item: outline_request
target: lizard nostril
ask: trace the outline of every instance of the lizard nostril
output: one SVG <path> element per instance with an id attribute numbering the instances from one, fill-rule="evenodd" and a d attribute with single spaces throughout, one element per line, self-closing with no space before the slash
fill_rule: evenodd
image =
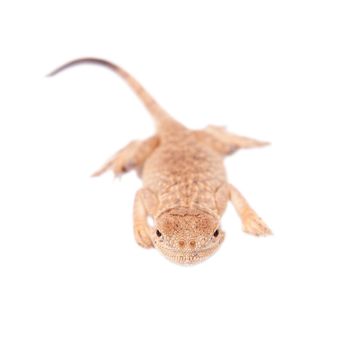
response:
<path id="1" fill-rule="evenodd" d="M 185 241 L 184 240 L 180 240 L 178 243 L 181 249 L 182 248 L 185 246 Z"/>
<path id="2" fill-rule="evenodd" d="M 195 248 L 196 244 L 197 243 L 193 240 L 191 240 L 190 243 L 189 242 L 191 248 Z"/>

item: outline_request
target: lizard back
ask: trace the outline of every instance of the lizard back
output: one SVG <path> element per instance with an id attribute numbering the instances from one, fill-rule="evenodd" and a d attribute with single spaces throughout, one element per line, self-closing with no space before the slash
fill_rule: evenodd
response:
<path id="1" fill-rule="evenodd" d="M 223 157 L 204 144 L 198 141 L 193 133 L 189 132 L 166 139 L 162 138 L 158 147 L 146 161 L 143 168 L 142 175 L 144 186 L 150 189 L 157 194 L 159 201 L 159 213 L 176 207 L 199 208 L 212 213 L 216 213 L 216 205 L 214 195 L 216 191 L 226 180 L 226 174 L 223 162 Z"/>

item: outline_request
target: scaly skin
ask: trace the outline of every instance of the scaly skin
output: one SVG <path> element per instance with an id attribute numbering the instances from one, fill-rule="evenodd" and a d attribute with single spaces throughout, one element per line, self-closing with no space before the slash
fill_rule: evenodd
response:
<path id="1" fill-rule="evenodd" d="M 138 96 L 156 121 L 157 133 L 148 139 L 141 141 L 133 141 L 119 151 L 93 175 L 98 176 L 109 170 L 113 171 L 116 176 L 121 175 L 131 170 L 136 170 L 143 181 L 143 188 L 137 192 L 134 204 L 134 232 L 137 243 L 146 248 L 155 247 L 168 259 L 181 264 L 191 264 L 199 262 L 207 258 L 217 251 L 224 238 L 224 233 L 220 227 L 220 219 L 230 199 L 242 221 L 244 231 L 259 236 L 271 234 L 270 229 L 256 213 L 237 189 L 228 183 L 223 162 L 224 158 L 239 149 L 263 146 L 267 143 L 229 133 L 223 128 L 210 126 L 203 130 L 190 130 L 172 118 L 148 93 L 133 77 L 121 68 L 107 61 L 94 58 L 83 58 L 68 63 L 55 70 L 50 76 L 54 75 L 68 67 L 83 63 L 93 63 L 102 65 L 114 71 L 121 76 Z M 154 226 L 150 226 L 148 222 L 149 215 L 154 221 Z"/>

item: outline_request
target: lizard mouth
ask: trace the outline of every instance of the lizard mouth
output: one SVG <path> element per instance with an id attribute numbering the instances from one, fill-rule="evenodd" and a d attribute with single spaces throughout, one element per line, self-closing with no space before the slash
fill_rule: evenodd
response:
<path id="1" fill-rule="evenodd" d="M 183 265 L 190 265 L 198 263 L 208 258 L 216 252 L 219 248 L 220 244 L 214 246 L 197 251 L 189 252 L 184 252 L 174 249 L 166 247 L 157 247 L 160 251 L 165 257 L 173 262 Z"/>

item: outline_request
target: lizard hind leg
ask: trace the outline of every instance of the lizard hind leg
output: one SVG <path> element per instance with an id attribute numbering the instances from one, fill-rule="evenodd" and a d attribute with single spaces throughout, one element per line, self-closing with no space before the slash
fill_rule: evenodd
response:
<path id="1" fill-rule="evenodd" d="M 228 131 L 224 127 L 214 126 L 210 125 L 203 130 L 208 136 L 208 140 L 212 139 L 212 143 L 217 150 L 221 153 L 225 155 L 231 154 L 239 149 L 245 148 L 249 148 L 260 147 L 269 145 L 269 142 L 261 141 L 254 139 L 234 134 Z"/>
<path id="2" fill-rule="evenodd" d="M 113 156 L 100 168 L 91 175 L 94 176 L 99 176 L 107 171 L 112 170 L 115 176 L 119 176 L 129 171 L 134 169 L 138 170 L 142 168 L 144 162 L 155 149 L 159 143 L 159 139 L 157 135 L 156 135 L 142 141 L 132 141 Z"/>

